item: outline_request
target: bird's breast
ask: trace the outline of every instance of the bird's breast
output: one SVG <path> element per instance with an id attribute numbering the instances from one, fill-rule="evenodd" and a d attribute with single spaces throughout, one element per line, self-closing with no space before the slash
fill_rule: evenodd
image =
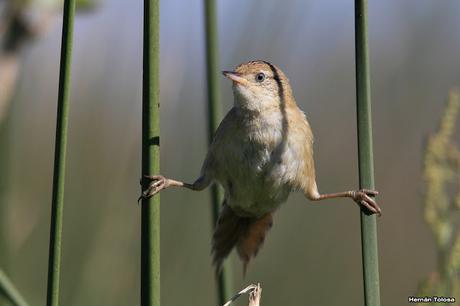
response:
<path id="1" fill-rule="evenodd" d="M 302 162 L 301 154 L 302 148 L 291 141 L 292 136 L 288 124 L 279 114 L 265 114 L 265 116 L 252 121 L 243 123 L 240 127 L 242 131 L 235 134 L 231 141 L 221 153 L 221 160 L 219 173 L 217 180 L 224 186 L 228 203 L 236 211 L 245 212 L 249 215 L 262 215 L 275 209 L 286 200 L 293 187 L 291 183 Z"/>

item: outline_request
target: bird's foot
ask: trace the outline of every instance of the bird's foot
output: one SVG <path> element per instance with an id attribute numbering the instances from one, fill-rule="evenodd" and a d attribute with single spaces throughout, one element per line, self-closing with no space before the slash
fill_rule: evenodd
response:
<path id="1" fill-rule="evenodd" d="M 381 209 L 377 203 L 371 196 L 376 196 L 379 192 L 375 190 L 362 189 L 357 191 L 353 191 L 351 196 L 354 201 L 363 208 L 365 209 L 368 214 L 376 214 L 381 217 Z"/>
<path id="2" fill-rule="evenodd" d="M 138 198 L 138 202 L 142 199 L 147 199 L 152 197 L 158 193 L 162 190 L 167 188 L 169 185 L 169 180 L 164 177 L 165 176 L 159 175 L 144 175 L 141 179 L 140 184 L 147 187 L 143 189 L 141 196 Z"/>

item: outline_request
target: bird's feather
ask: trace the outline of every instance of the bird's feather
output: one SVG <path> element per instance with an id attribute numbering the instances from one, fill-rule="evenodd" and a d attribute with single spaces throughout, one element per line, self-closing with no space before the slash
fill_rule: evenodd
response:
<path id="1" fill-rule="evenodd" d="M 247 217 L 239 217 L 228 205 L 224 203 L 223 207 L 218 220 L 213 237 L 212 250 L 213 260 L 216 270 L 216 276 L 220 271 L 224 260 L 230 253 L 232 249 L 236 246 L 239 257 L 243 261 L 244 273 L 246 272 L 247 266 L 251 259 L 256 256 L 265 239 L 267 232 L 271 227 L 273 222 L 272 213 L 269 213 L 259 218 Z"/>

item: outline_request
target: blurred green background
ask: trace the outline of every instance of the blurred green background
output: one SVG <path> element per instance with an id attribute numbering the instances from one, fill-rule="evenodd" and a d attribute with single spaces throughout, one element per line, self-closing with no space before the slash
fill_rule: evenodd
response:
<path id="1" fill-rule="evenodd" d="M 63 239 L 61 305 L 139 305 L 140 259 L 140 210 L 135 201 L 140 193 L 142 40 L 142 1 L 100 0 L 77 15 L 75 27 Z M 405 305 L 408 296 L 416 294 L 419 283 L 436 269 L 436 247 L 433 236 L 423 218 L 423 155 L 425 140 L 438 126 L 450 89 L 460 84 L 460 1 L 390 0 L 369 2 L 369 28 L 374 126 L 375 178 L 383 214 L 378 220 L 382 305 Z M 229 0 L 218 1 L 219 43 L 222 71 L 249 60 L 264 59 L 278 65 L 290 79 L 297 102 L 307 115 L 315 134 L 315 154 L 318 186 L 323 193 L 358 188 L 355 102 L 353 1 L 321 1 Z M 41 11 L 52 12 L 46 27 L 15 54 L 18 68 L 17 79 L 0 131 L 0 191 L 0 268 L 5 270 L 32 306 L 45 304 L 51 193 L 60 46 L 61 14 L 46 1 L 28 1 L 34 8 L 32 19 Z M 245 280 L 237 256 L 231 255 L 235 291 L 252 282 L 260 282 L 263 288 L 263 305 L 358 305 L 363 303 L 359 212 L 350 200 L 336 200 L 314 205 L 298 192 L 276 213 L 274 225 L 258 257 L 251 263 Z M 207 150 L 203 8 L 202 1 L 161 0 L 161 173 L 167 176 L 192 182 L 197 176 Z M 208 192 L 195 193 L 187 190 L 168 190 L 161 195 L 161 285 L 163 305 L 215 305 L 216 295 L 210 252 L 211 228 L 210 196 Z M 222 77 L 223 111 L 229 110 L 232 104 L 231 83 Z M 455 141 L 460 141 L 457 123 Z"/>

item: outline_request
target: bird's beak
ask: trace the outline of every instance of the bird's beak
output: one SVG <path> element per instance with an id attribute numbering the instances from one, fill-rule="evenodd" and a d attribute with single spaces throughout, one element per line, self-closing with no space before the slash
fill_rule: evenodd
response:
<path id="1" fill-rule="evenodd" d="M 222 71 L 223 75 L 231 80 L 236 83 L 244 85 L 247 83 L 247 80 L 241 77 L 239 73 L 238 72 L 228 71 Z"/>

